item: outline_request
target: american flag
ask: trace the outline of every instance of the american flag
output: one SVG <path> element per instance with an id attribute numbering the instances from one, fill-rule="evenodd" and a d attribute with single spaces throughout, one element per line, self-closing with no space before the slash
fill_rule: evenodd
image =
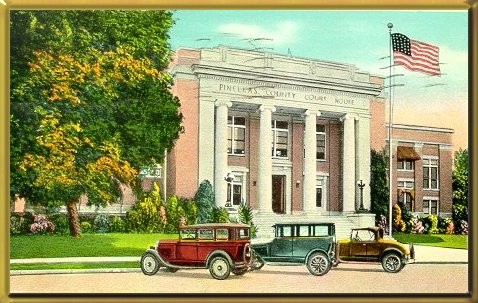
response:
<path id="1" fill-rule="evenodd" d="M 419 41 L 410 39 L 404 35 L 399 33 L 391 34 L 392 42 L 394 65 L 402 65 L 409 70 L 421 72 L 430 75 L 440 75 L 439 58 L 439 47 Z"/>

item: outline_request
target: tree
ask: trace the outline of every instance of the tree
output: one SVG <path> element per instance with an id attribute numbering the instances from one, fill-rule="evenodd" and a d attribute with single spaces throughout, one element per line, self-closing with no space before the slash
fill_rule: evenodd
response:
<path id="1" fill-rule="evenodd" d="M 163 71 L 170 60 L 167 30 L 173 25 L 171 12 L 161 11 L 13 11 L 11 15 L 11 85 L 10 148 L 11 196 L 18 194 L 33 203 L 42 204 L 66 204 L 70 217 L 70 233 L 74 236 L 80 235 L 77 223 L 76 202 L 83 193 L 87 195 L 89 204 L 104 205 L 113 201 L 119 194 L 117 187 L 118 181 L 135 187 L 138 183 L 135 176 L 140 169 L 161 161 L 165 150 L 172 146 L 182 130 L 179 100 L 170 93 L 172 77 Z"/>
<path id="2" fill-rule="evenodd" d="M 467 149 L 461 149 L 455 153 L 454 158 L 454 169 L 452 173 L 453 202 L 452 211 L 452 215 L 454 223 L 460 233 L 462 221 L 468 222 L 468 153 Z"/>
<path id="3" fill-rule="evenodd" d="M 371 177 L 370 181 L 371 191 L 371 207 L 370 211 L 376 214 L 376 220 L 380 220 L 380 217 L 383 216 L 388 217 L 389 211 L 389 190 L 387 178 L 388 158 L 384 150 L 380 152 L 371 149 Z"/>
<path id="4" fill-rule="evenodd" d="M 467 149 L 461 149 L 455 152 L 454 159 L 454 169 L 452 173 L 453 202 L 454 205 L 461 205 L 468 206 L 468 153 Z"/>
<path id="5" fill-rule="evenodd" d="M 213 189 L 211 183 L 207 180 L 201 181 L 201 183 L 195 195 L 194 200 L 196 201 L 197 209 L 197 223 L 207 223 L 212 222 L 213 218 L 213 209 L 215 204 L 214 199 L 215 201 Z"/>

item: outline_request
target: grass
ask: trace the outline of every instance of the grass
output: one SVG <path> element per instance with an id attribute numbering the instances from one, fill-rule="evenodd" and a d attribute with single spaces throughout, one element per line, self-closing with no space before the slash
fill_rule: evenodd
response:
<path id="1" fill-rule="evenodd" d="M 73 238 L 69 236 L 51 235 L 19 235 L 10 237 L 10 259 L 35 258 L 83 257 L 122 256 L 141 256 L 146 249 L 155 244 L 157 240 L 164 239 L 178 239 L 178 234 L 134 234 L 112 233 L 104 234 L 84 234 L 78 238 Z"/>
<path id="2" fill-rule="evenodd" d="M 439 247 L 450 248 L 463 249 L 467 249 L 468 247 L 467 235 L 458 235 L 436 234 L 414 234 L 394 233 L 393 238 L 402 243 L 413 243 L 418 245 L 422 245 Z"/>
<path id="3" fill-rule="evenodd" d="M 140 262 L 120 262 L 98 263 L 74 263 L 52 264 L 10 264 L 10 270 L 50 270 L 73 269 L 86 269 L 109 268 L 140 268 Z"/>

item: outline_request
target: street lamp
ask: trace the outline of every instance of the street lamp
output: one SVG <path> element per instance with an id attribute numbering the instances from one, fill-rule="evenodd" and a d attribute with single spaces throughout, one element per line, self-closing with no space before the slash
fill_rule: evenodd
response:
<path id="1" fill-rule="evenodd" d="M 358 211 L 359 212 L 364 212 L 368 211 L 364 208 L 363 201 L 363 188 L 364 188 L 366 184 L 361 180 L 357 182 L 357 186 L 359 187 L 360 191 L 360 207 Z"/>
<path id="2" fill-rule="evenodd" d="M 230 185 L 234 179 L 234 176 L 230 171 L 225 178 L 224 178 L 226 182 Z M 225 206 L 226 208 L 231 207 L 232 207 L 232 205 L 230 200 L 231 199 L 227 200 Z M 230 189 L 231 188 L 228 188 L 228 192 Z"/>

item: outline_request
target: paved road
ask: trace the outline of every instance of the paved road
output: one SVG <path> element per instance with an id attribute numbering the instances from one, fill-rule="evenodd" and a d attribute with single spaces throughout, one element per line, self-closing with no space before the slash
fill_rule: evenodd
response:
<path id="1" fill-rule="evenodd" d="M 226 280 L 221 281 L 213 279 L 205 269 L 191 270 L 181 270 L 175 273 L 160 271 L 156 276 L 146 276 L 137 271 L 125 273 L 91 273 L 69 274 L 27 275 L 10 276 L 10 293 L 85 293 L 89 294 L 100 293 L 166 293 L 173 294 L 196 293 L 251 293 L 255 294 L 268 293 L 276 294 L 281 293 L 372 293 L 383 293 L 387 294 L 394 293 L 445 293 L 462 294 L 467 293 L 468 279 L 468 264 L 409 264 L 400 272 L 396 274 L 385 273 L 379 264 L 341 264 L 336 268 L 332 269 L 329 273 L 321 277 L 312 276 L 304 266 L 273 266 L 265 265 L 262 270 L 247 273 L 243 276 L 236 276 L 232 275 Z"/>

